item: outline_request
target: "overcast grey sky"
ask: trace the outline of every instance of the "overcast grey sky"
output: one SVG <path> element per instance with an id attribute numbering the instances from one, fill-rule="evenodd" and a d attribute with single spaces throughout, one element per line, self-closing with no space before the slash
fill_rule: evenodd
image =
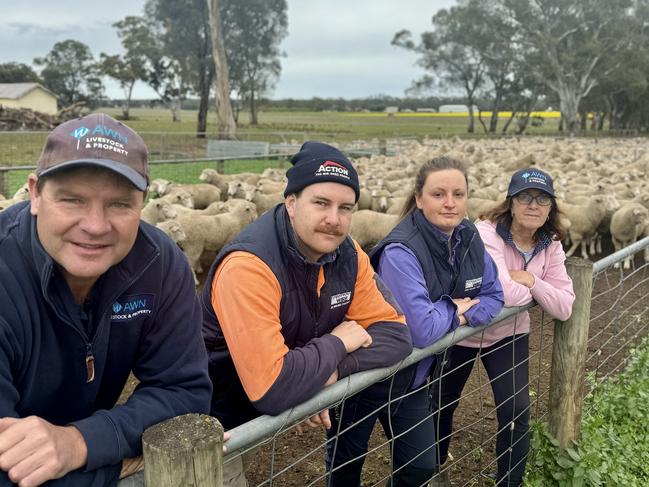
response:
<path id="1" fill-rule="evenodd" d="M 413 80 L 421 76 L 424 72 L 415 66 L 416 55 L 390 45 L 393 34 L 402 29 L 410 29 L 418 39 L 420 33 L 430 29 L 432 16 L 439 8 L 447 8 L 455 4 L 455 0 L 288 0 L 289 33 L 281 45 L 287 56 L 282 59 L 282 73 L 271 98 L 345 97 L 350 98 L 381 94 L 402 96 Z M 0 0 L 3 15 L 0 31 L 0 62 L 16 61 L 31 64 L 34 57 L 46 55 L 55 42 L 71 38 L 86 43 L 97 59 L 100 52 L 113 54 L 121 51 L 121 45 L 111 24 L 129 15 L 141 15 L 143 8 L 144 0 L 112 0 L 92 3 L 75 0 L 28 0 L 20 2 Z M 153 92 L 143 83 L 137 83 L 134 98 L 154 97 Z M 117 85 L 107 81 L 107 96 L 120 97 L 122 92 Z"/>

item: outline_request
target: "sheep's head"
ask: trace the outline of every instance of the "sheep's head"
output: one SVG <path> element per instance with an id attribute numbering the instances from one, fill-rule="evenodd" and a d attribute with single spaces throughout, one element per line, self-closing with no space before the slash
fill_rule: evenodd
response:
<path id="1" fill-rule="evenodd" d="M 261 189 L 257 187 L 247 187 L 244 194 L 244 199 L 249 202 L 251 202 L 254 200 L 255 196 L 262 193 Z"/>
<path id="2" fill-rule="evenodd" d="M 179 223 L 173 220 L 162 222 L 155 225 L 164 232 L 176 243 L 180 243 L 186 240 L 187 236 L 185 232 Z"/>
<path id="3" fill-rule="evenodd" d="M 171 184 L 170 180 L 162 179 L 155 179 L 150 183 L 149 190 L 150 192 L 155 193 L 159 195 L 163 195 L 167 193 Z"/>
<path id="4" fill-rule="evenodd" d="M 178 215 L 176 210 L 172 205 L 167 202 L 156 202 L 156 206 L 158 210 L 165 220 L 175 219 Z"/>
<path id="5" fill-rule="evenodd" d="M 24 185 L 14 194 L 13 199 L 20 200 L 28 200 L 30 199 L 28 186 L 27 187 L 27 183 Z"/>
<path id="6" fill-rule="evenodd" d="M 238 181 L 231 181 L 229 182 L 228 183 L 228 187 L 227 192 L 228 198 L 233 198 L 237 197 L 238 194 L 242 187 L 242 183 Z"/>
<path id="7" fill-rule="evenodd" d="M 205 169 L 204 169 L 199 177 L 199 180 L 205 182 L 210 183 L 218 179 L 218 173 L 216 170 L 209 168 Z"/>
<path id="8" fill-rule="evenodd" d="M 192 209 L 194 208 L 194 202 L 192 197 L 187 191 L 181 190 L 176 192 L 171 203 L 180 205 Z"/>

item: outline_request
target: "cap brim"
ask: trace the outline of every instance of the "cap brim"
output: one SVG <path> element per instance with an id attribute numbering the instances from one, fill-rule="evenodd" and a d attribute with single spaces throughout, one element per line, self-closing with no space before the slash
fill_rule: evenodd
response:
<path id="1" fill-rule="evenodd" d="M 549 191 L 547 187 L 533 184 L 529 184 L 524 187 L 507 194 L 508 197 L 512 197 L 518 194 L 523 191 L 530 189 L 537 189 L 544 192 L 552 197 L 556 197 L 555 196 L 554 192 L 550 191 Z"/>
<path id="2" fill-rule="evenodd" d="M 78 166 L 92 166 L 101 167 L 112 171 L 124 177 L 136 187 L 139 191 L 145 191 L 148 186 L 148 182 L 146 178 L 130 167 L 122 163 L 116 161 L 104 159 L 79 159 L 65 162 L 44 170 L 37 174 L 40 176 L 50 175 L 62 170 L 72 168 Z"/>

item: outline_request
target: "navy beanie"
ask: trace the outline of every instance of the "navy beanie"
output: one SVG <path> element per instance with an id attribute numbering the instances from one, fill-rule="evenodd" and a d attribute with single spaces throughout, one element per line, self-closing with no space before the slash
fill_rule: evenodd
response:
<path id="1" fill-rule="evenodd" d="M 346 185 L 352 188 L 355 193 L 355 201 L 359 200 L 360 191 L 357 173 L 349 159 L 339 150 L 329 145 L 320 142 L 308 141 L 303 144 L 299 151 L 291 159 L 292 166 L 286 173 L 288 181 L 284 194 L 285 197 L 298 192 L 307 186 L 321 182 L 334 182 Z"/>

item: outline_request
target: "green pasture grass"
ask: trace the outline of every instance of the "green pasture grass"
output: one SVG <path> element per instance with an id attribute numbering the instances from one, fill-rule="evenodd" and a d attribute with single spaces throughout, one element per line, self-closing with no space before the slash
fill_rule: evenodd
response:
<path id="1" fill-rule="evenodd" d="M 216 162 L 192 162 L 157 164 L 150 164 L 150 180 L 159 178 L 166 179 L 178 183 L 200 183 L 199 177 L 204 168 L 212 168 L 216 169 Z M 253 160 L 234 160 L 224 161 L 223 166 L 223 172 L 226 174 L 232 174 L 244 172 L 249 172 L 260 173 L 267 168 L 280 168 L 283 162 L 275 159 L 255 159 Z M 10 197 L 27 181 L 27 177 L 32 170 L 11 170 L 6 173 L 7 182 L 6 183 L 8 190 L 4 196 Z"/>
<path id="2" fill-rule="evenodd" d="M 183 162 L 185 163 L 163 164 L 150 164 L 150 180 L 161 178 L 178 183 L 201 183 L 199 177 L 202 171 L 207 168 L 217 169 L 216 162 Z M 260 173 L 267 168 L 279 168 L 281 164 L 279 160 L 261 159 L 255 159 L 253 160 L 234 160 L 224 161 L 223 166 L 224 174 L 232 174 L 246 172 Z"/>
<path id="3" fill-rule="evenodd" d="M 467 134 L 468 117 L 455 114 L 444 116 L 440 114 L 399 114 L 390 117 L 385 113 L 334 112 L 260 111 L 258 115 L 259 122 L 256 126 L 250 125 L 248 112 L 241 112 L 238 125 L 239 139 L 254 139 L 260 135 L 271 137 L 287 142 L 294 140 L 301 142 L 305 137 L 345 141 L 361 139 L 404 137 L 441 137 Z M 164 109 L 146 109 L 139 108 L 131 110 L 132 120 L 125 122 L 137 131 L 156 132 L 196 133 L 197 110 L 181 110 L 181 122 L 172 122 L 171 111 Z M 540 134 L 556 132 L 558 125 L 558 118 L 547 119 L 543 127 L 528 127 L 528 134 Z M 211 110 L 208 114 L 208 133 L 216 133 L 216 115 Z M 121 110 L 115 108 L 100 109 L 114 116 L 120 116 Z M 484 132 L 476 117 L 475 136 L 484 136 Z M 503 128 L 505 120 L 501 119 L 498 127 Z M 284 135 L 273 134 L 279 132 Z"/>

